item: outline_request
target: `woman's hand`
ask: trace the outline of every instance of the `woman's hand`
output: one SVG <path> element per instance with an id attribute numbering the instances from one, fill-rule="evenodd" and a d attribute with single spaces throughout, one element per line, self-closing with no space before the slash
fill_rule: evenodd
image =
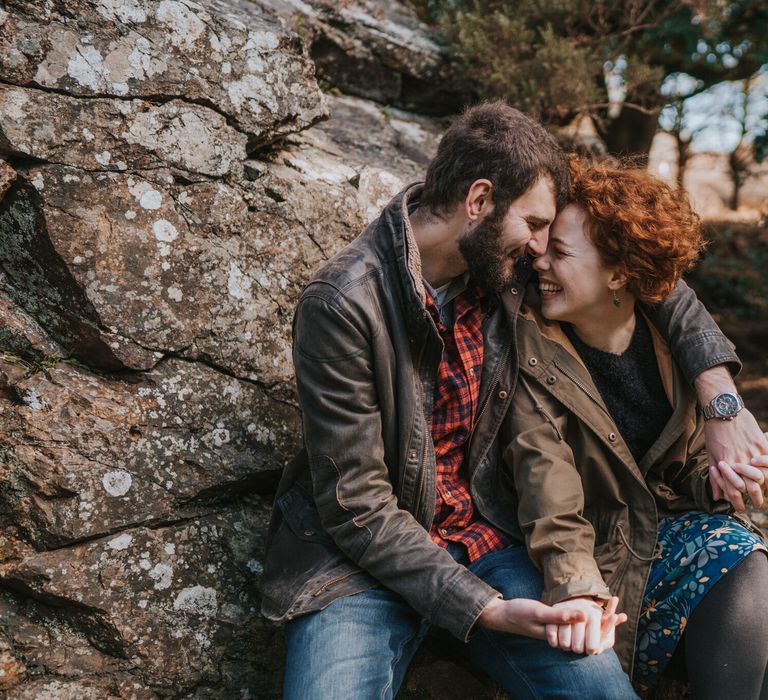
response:
<path id="1" fill-rule="evenodd" d="M 585 619 L 579 622 L 558 625 L 550 624 L 546 626 L 547 642 L 553 647 L 571 651 L 577 653 L 598 654 L 607 649 L 612 648 L 615 642 L 615 628 L 627 620 L 626 613 L 616 614 L 619 599 L 614 596 L 609 601 L 605 610 L 591 598 L 573 598 L 554 605 L 553 609 L 580 611 Z"/>
<path id="2" fill-rule="evenodd" d="M 732 504 L 736 511 L 742 512 L 745 508 L 743 493 L 748 495 L 754 507 L 761 507 L 764 502 L 764 496 L 763 489 L 766 482 L 766 473 L 768 469 L 752 465 L 755 464 L 768 466 L 768 456 L 764 455 L 752 460 L 752 464 L 735 464 L 731 466 L 725 462 L 721 462 L 716 466 L 710 466 L 709 472 L 713 495 L 714 499 L 724 498 Z"/>

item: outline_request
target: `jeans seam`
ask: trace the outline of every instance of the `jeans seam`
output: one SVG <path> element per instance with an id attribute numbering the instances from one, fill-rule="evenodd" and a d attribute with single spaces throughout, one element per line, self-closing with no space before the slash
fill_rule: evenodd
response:
<path id="1" fill-rule="evenodd" d="M 507 662 L 517 675 L 532 695 L 537 700 L 543 700 L 543 696 L 539 695 L 530 682 L 527 675 L 519 667 L 514 660 L 511 654 L 510 655 L 503 645 L 497 644 L 492 634 L 484 631 L 483 632 L 490 645 L 500 652 Z"/>
<path id="2" fill-rule="evenodd" d="M 417 638 L 421 631 L 421 625 L 419 625 L 413 634 L 404 638 L 400 644 L 396 655 L 390 665 L 390 677 L 388 682 L 382 689 L 381 696 L 382 700 L 386 697 L 386 693 L 392 686 L 394 682 L 395 671 L 395 667 L 402 657 L 405 648 L 409 643 Z"/>

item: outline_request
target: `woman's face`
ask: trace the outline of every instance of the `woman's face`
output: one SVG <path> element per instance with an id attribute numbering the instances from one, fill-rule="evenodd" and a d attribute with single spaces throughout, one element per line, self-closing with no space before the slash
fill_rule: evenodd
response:
<path id="1" fill-rule="evenodd" d="M 539 274 L 539 286 L 542 302 L 542 313 L 547 319 L 568 322 L 578 327 L 581 322 L 593 325 L 610 314 L 613 303 L 613 291 L 609 286 L 615 278 L 614 271 L 603 266 L 597 249 L 587 235 L 587 216 L 585 210 L 576 204 L 569 204 L 558 214 L 551 228 L 546 252 L 535 260 L 533 265 Z"/>

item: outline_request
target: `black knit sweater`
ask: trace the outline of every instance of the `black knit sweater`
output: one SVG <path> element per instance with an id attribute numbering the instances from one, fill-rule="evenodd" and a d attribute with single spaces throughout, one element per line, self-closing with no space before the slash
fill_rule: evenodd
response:
<path id="1" fill-rule="evenodd" d="M 618 429 L 638 463 L 660 435 L 672 414 L 672 409 L 665 393 L 658 367 L 651 334 L 642 315 L 638 313 L 636 317 L 636 326 L 629 346 L 622 354 L 615 354 L 594 348 L 584 343 L 569 324 L 563 324 L 563 328 L 587 367 Z"/>

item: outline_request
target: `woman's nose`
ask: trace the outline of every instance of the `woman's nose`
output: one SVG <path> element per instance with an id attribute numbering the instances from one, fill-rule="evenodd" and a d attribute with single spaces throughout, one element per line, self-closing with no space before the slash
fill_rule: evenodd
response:
<path id="1" fill-rule="evenodd" d="M 545 270 L 549 268 L 549 263 L 546 254 L 534 258 L 532 265 L 534 269 L 540 272 Z"/>

